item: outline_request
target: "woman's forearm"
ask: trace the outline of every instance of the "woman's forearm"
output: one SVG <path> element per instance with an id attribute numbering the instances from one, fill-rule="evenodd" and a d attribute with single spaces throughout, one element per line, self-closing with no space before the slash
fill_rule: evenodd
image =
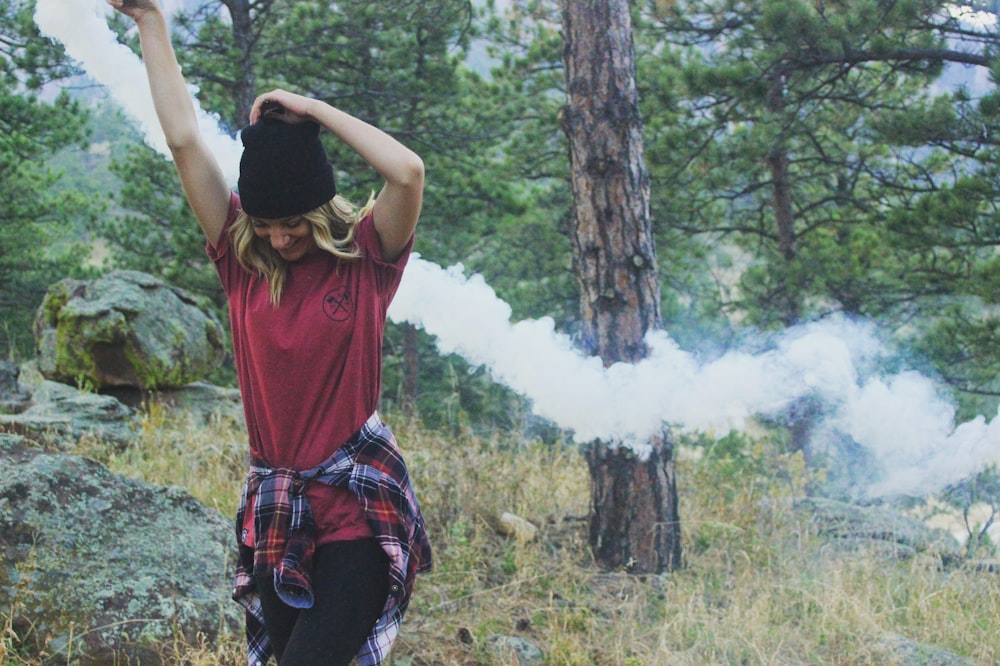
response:
<path id="1" fill-rule="evenodd" d="M 170 149 L 175 152 L 193 144 L 200 137 L 194 105 L 177 61 L 170 39 L 167 20 L 159 8 L 154 8 L 135 18 L 139 33 L 143 59 L 146 69 L 155 110 Z"/>
<path id="2" fill-rule="evenodd" d="M 423 182 L 423 163 L 418 155 L 381 130 L 357 118 L 321 101 L 315 100 L 310 107 L 310 116 L 317 122 L 333 133 L 356 152 L 389 183 L 404 187 L 412 186 L 419 187 Z"/>

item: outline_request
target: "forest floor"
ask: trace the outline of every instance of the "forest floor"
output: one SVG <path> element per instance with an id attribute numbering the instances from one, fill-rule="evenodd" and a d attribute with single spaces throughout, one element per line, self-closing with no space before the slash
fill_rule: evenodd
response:
<path id="1" fill-rule="evenodd" d="M 408 463 L 432 537 L 436 567 L 420 578 L 390 662 L 397 666 L 604 665 L 828 665 L 946 664 L 943 655 L 982 665 L 1000 665 L 1000 577 L 971 567 L 944 568 L 933 554 L 893 560 L 872 551 L 844 552 L 830 547 L 813 525 L 790 507 L 814 478 L 799 454 L 784 453 L 776 440 L 743 436 L 680 442 L 677 466 L 684 560 L 679 570 L 651 576 L 602 571 L 591 559 L 587 541 L 589 481 L 586 463 L 572 443 L 543 444 L 512 432 L 485 437 L 461 430 L 448 434 L 428 431 L 415 420 L 383 414 L 394 429 Z M 105 462 L 115 471 L 152 482 L 183 486 L 205 503 L 233 516 L 244 473 L 243 452 L 218 442 L 241 442 L 246 438 L 234 424 L 192 425 L 192 420 L 154 408 L 144 415 L 143 437 L 126 452 L 80 451 Z M 171 662 L 193 666 L 227 666 L 245 663 L 242 635 L 233 635 L 208 644 L 177 643 L 163 647 Z M 532 539 L 504 535 L 496 527 L 504 512 L 528 520 L 539 529 Z M 1 666 L 28 666 L 30 662 L 5 658 Z"/>

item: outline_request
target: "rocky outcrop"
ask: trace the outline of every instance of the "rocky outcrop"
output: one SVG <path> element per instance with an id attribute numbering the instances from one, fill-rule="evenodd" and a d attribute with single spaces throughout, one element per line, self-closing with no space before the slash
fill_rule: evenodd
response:
<path id="1" fill-rule="evenodd" d="M 857 550 L 878 551 L 882 556 L 903 560 L 909 559 L 919 554 L 928 554 L 938 557 L 943 565 L 958 564 L 964 560 L 961 546 L 953 536 L 944 530 L 933 528 L 886 505 L 868 506 L 819 497 L 806 497 L 795 501 L 795 509 L 808 517 L 817 533 L 826 538 L 827 543 L 842 550 Z"/>
<path id="2" fill-rule="evenodd" d="M 15 414 L 0 414 L 0 429 L 9 433 L 19 434 L 58 450 L 64 450 L 74 447 L 81 439 L 88 438 L 107 444 L 113 450 L 122 451 L 136 435 L 135 412 L 114 397 L 80 390 L 67 385 L 51 381 L 42 381 L 32 392 L 27 408 Z"/>
<path id="3" fill-rule="evenodd" d="M 73 453 L 82 450 L 122 452 L 139 437 L 139 406 L 158 403 L 206 422 L 218 418 L 243 420 L 238 390 L 220 388 L 198 381 L 220 364 L 224 353 L 222 326 L 183 292 L 142 273 L 121 270 L 93 282 L 65 280 L 51 287 L 36 317 L 37 359 L 23 368 L 4 363 L 0 371 L 0 623 L 5 628 L 3 645 L 35 663 L 69 663 L 89 665 L 175 663 L 168 652 L 179 642 L 213 641 L 221 632 L 242 634 L 243 612 L 230 598 L 235 552 L 231 521 L 178 488 L 158 487 L 111 472 L 105 465 Z"/>
<path id="4" fill-rule="evenodd" d="M 114 473 L 99 463 L 71 453 L 81 447 L 111 452 L 122 451 L 138 437 L 139 412 L 113 397 L 42 379 L 33 363 L 6 374 L 13 379 L 0 388 L 0 400 L 18 404 L 18 408 L 0 416 L 0 619 L 10 629 L 5 638 L 23 655 L 48 663 L 111 664 L 128 663 L 173 663 L 167 652 L 177 637 L 212 640 L 220 631 L 242 632 L 242 612 L 229 598 L 235 546 L 229 519 L 192 498 L 186 491 L 149 485 Z M 238 391 L 195 382 L 179 389 L 154 392 L 131 390 L 132 396 L 191 414 L 195 419 L 242 418 Z"/>
<path id="5" fill-rule="evenodd" d="M 94 389 L 123 386 L 146 389 L 178 387 L 205 378 L 224 359 L 224 332 L 216 316 L 198 307 L 191 295 L 148 274 L 135 271 L 115 271 L 95 281 L 65 279 L 50 287 L 36 315 L 35 328 L 39 369 L 47 379 Z"/>
<path id="6" fill-rule="evenodd" d="M 879 642 L 879 647 L 891 653 L 898 659 L 898 663 L 910 666 L 978 666 L 976 661 L 935 646 L 922 644 L 897 633 L 887 633 Z"/>
<path id="7" fill-rule="evenodd" d="M 19 640 L 18 649 L 25 654 L 44 655 L 54 663 L 106 664 L 129 663 L 157 664 L 170 662 L 164 651 L 178 635 L 193 642 L 200 635 L 211 641 L 221 631 L 240 632 L 242 614 L 229 598 L 234 550 L 230 522 L 180 489 L 157 487 L 112 473 L 100 463 L 78 456 L 49 451 L 21 436 L 0 434 L 0 517 L 0 605 L 10 617 L 10 629 Z"/>
<path id="8" fill-rule="evenodd" d="M 194 382 L 178 388 L 159 391 L 139 391 L 132 389 L 112 389 L 104 392 L 115 396 L 125 404 L 137 408 L 143 405 L 156 404 L 168 410 L 177 410 L 190 415 L 198 422 L 207 424 L 218 419 L 228 420 L 241 425 L 245 423 L 241 394 L 238 389 L 217 386 L 204 382 Z"/>

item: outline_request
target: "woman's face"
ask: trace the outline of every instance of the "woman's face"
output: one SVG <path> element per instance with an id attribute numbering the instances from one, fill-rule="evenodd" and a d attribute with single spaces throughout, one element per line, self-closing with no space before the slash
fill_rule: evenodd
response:
<path id="1" fill-rule="evenodd" d="M 257 237 L 268 242 L 273 249 L 284 259 L 289 262 L 297 261 L 317 248 L 313 235 L 311 225 L 300 216 L 286 218 L 274 219 L 267 219 L 255 218 L 253 226 L 254 233 Z"/>

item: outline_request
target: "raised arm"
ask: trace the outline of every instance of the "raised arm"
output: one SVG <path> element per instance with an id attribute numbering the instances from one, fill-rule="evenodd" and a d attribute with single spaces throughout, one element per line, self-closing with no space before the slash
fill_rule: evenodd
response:
<path id="1" fill-rule="evenodd" d="M 412 235 L 420 215 L 424 182 L 424 164 L 418 155 L 381 130 L 324 102 L 281 90 L 275 90 L 257 98 L 251 110 L 250 123 L 257 122 L 262 112 L 261 107 L 268 101 L 283 107 L 285 121 L 294 122 L 300 119 L 311 119 L 333 133 L 356 152 L 386 180 L 385 185 L 376 198 L 374 210 L 374 224 L 381 241 L 383 260 L 394 261 L 403 250 Z"/>
<path id="2" fill-rule="evenodd" d="M 200 134 L 194 104 L 179 67 L 170 39 L 167 22 L 156 0 L 106 0 L 114 9 L 132 18 L 138 27 L 143 58 L 156 112 L 181 180 L 184 193 L 195 216 L 210 243 L 216 245 L 225 222 L 229 204 L 230 190 L 218 162 Z"/>

